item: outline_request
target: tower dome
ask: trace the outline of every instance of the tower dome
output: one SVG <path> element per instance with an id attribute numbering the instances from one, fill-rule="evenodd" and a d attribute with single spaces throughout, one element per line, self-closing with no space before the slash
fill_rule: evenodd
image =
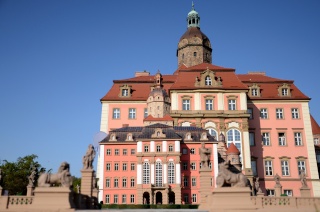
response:
<path id="1" fill-rule="evenodd" d="M 194 8 L 194 4 L 192 2 L 192 8 L 187 17 L 187 30 L 181 37 L 178 44 L 177 54 L 178 60 L 178 66 L 183 64 L 188 67 L 196 65 L 203 63 L 212 63 L 212 53 L 211 44 L 209 39 L 200 29 L 200 17 L 198 13 Z"/>

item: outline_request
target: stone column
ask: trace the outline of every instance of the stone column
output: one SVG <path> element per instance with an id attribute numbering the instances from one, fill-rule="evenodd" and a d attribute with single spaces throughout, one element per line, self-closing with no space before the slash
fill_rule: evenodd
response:
<path id="1" fill-rule="evenodd" d="M 200 204 L 199 209 L 206 209 L 210 203 L 209 201 L 210 201 L 209 197 L 211 196 L 211 176 L 212 178 L 211 170 L 207 167 L 202 167 L 199 172 L 200 176 L 200 192 L 199 190 L 200 196 Z"/>
<path id="2" fill-rule="evenodd" d="M 276 197 L 280 197 L 282 193 L 282 186 L 280 185 L 275 185 L 274 189 L 275 187 L 275 195 Z"/>
<path id="3" fill-rule="evenodd" d="M 81 194 L 83 198 L 82 197 L 81 207 L 84 208 L 93 208 L 92 198 L 93 196 L 93 184 L 94 170 L 92 169 L 82 169 L 81 171 L 82 175 L 81 180 Z"/>

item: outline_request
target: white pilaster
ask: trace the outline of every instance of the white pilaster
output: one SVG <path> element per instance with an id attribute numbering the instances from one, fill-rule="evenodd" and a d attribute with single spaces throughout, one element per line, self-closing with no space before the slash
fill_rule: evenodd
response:
<path id="1" fill-rule="evenodd" d="M 195 110 L 201 110 L 201 104 L 200 93 L 195 93 L 194 96 L 194 100 Z"/>
<path id="2" fill-rule="evenodd" d="M 99 190 L 98 201 L 104 201 L 103 196 L 103 192 L 104 184 L 103 186 L 104 178 L 104 157 L 105 153 L 104 149 L 105 145 L 100 145 L 100 150 L 98 159 L 97 172 L 97 176 L 99 179 L 98 184 Z"/>
<path id="3" fill-rule="evenodd" d="M 216 179 L 218 175 L 219 170 L 218 169 L 218 157 L 217 144 L 213 144 L 213 163 L 214 177 L 215 187 L 217 187 L 216 183 Z"/>
<path id="4" fill-rule="evenodd" d="M 162 152 L 167 152 L 167 141 L 162 141 Z"/>
<path id="5" fill-rule="evenodd" d="M 142 184 L 142 164 L 137 164 L 137 184 Z"/>
<path id="6" fill-rule="evenodd" d="M 163 165 L 163 181 L 165 185 L 167 182 L 168 177 L 167 174 L 167 165 L 165 162 Z"/>
<path id="7" fill-rule="evenodd" d="M 141 153 L 142 151 L 142 141 L 138 141 L 137 144 L 137 153 Z"/>
<path id="8" fill-rule="evenodd" d="M 175 152 L 180 152 L 180 141 L 175 141 Z"/>
<path id="9" fill-rule="evenodd" d="M 150 182 L 151 180 L 151 184 L 154 184 L 155 174 L 155 167 L 154 163 L 152 163 L 150 169 L 151 167 L 151 175 L 150 178 L 151 176 Z"/>
<path id="10" fill-rule="evenodd" d="M 218 102 L 218 110 L 224 110 L 224 101 L 223 94 L 222 93 L 218 93 L 217 97 L 219 98 L 217 98 Z"/>
<path id="11" fill-rule="evenodd" d="M 243 110 L 247 110 L 247 98 L 246 93 L 242 92 L 241 94 L 240 92 L 240 109 Z"/>
<path id="12" fill-rule="evenodd" d="M 180 163 L 175 164 L 176 166 L 176 171 L 175 169 L 176 177 L 176 184 L 181 184 L 181 170 Z"/>
<path id="13" fill-rule="evenodd" d="M 155 152 L 155 142 L 154 141 L 150 141 L 150 152 Z"/>
<path id="14" fill-rule="evenodd" d="M 102 105 L 101 113 L 100 130 L 101 131 L 108 133 L 108 125 L 109 103 L 104 102 L 100 103 L 102 104 L 101 107 Z"/>
<path id="15" fill-rule="evenodd" d="M 176 92 L 172 92 L 174 93 L 171 93 L 171 110 L 178 110 L 178 94 Z"/>
<path id="16" fill-rule="evenodd" d="M 243 151 L 241 156 L 242 160 L 243 168 L 249 168 L 247 169 L 251 168 L 251 158 L 250 147 L 249 136 L 249 132 L 243 132 L 243 140 L 242 145 Z"/>

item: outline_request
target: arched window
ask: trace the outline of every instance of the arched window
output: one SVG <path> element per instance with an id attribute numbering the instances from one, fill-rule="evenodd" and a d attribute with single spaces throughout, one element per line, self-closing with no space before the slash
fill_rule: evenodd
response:
<path id="1" fill-rule="evenodd" d="M 205 85 L 212 85 L 212 81 L 210 76 L 206 76 L 205 79 Z"/>
<path id="2" fill-rule="evenodd" d="M 217 132 L 212 128 L 208 128 L 207 130 L 211 136 L 215 137 L 216 140 L 217 138 Z"/>
<path id="3" fill-rule="evenodd" d="M 229 147 L 231 143 L 235 143 L 234 144 L 240 152 L 240 159 L 241 157 L 241 134 L 239 130 L 235 129 L 230 129 L 227 133 L 227 146 Z"/>
<path id="4" fill-rule="evenodd" d="M 173 162 L 169 162 L 168 167 L 168 183 L 170 184 L 174 184 L 174 175 L 175 177 L 174 168 L 174 164 Z"/>
<path id="5" fill-rule="evenodd" d="M 144 162 L 143 167 L 143 184 L 149 184 L 150 182 L 150 166 L 148 162 Z"/>
<path id="6" fill-rule="evenodd" d="M 156 171 L 155 175 L 156 173 L 155 178 L 155 183 L 157 187 L 162 187 L 162 166 L 161 162 L 157 161 L 156 163 L 156 166 L 155 173 Z"/>

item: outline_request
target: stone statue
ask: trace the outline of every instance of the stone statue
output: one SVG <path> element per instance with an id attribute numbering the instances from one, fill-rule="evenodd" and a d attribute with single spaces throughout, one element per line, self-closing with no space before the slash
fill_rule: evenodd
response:
<path id="1" fill-rule="evenodd" d="M 80 186 L 81 185 L 77 184 L 76 189 L 77 189 L 77 193 L 81 194 L 80 193 Z"/>
<path id="2" fill-rule="evenodd" d="M 302 169 L 300 172 L 300 175 L 299 175 L 302 186 L 304 188 L 308 187 L 306 181 L 306 175 L 304 171 Z"/>
<path id="3" fill-rule="evenodd" d="M 276 185 L 274 186 L 279 187 L 281 186 L 280 181 L 280 177 L 277 173 L 274 177 L 274 178 Z"/>
<path id="4" fill-rule="evenodd" d="M 229 166 L 230 166 L 229 162 L 224 162 L 219 164 L 219 172 L 217 177 L 216 180 L 217 187 L 225 187 L 229 185 L 232 187 L 246 187 L 248 186 L 247 182 L 248 182 L 247 178 L 244 174 L 240 173 L 234 173 L 229 170 Z"/>
<path id="5" fill-rule="evenodd" d="M 211 153 L 209 149 L 207 148 L 205 148 L 205 146 L 204 142 L 202 142 L 201 147 L 199 152 L 200 154 L 200 159 L 202 167 L 208 167 L 208 164 L 210 160 L 210 153 Z"/>
<path id="6" fill-rule="evenodd" d="M 255 186 L 256 193 L 262 193 L 262 191 L 260 187 L 259 178 L 260 177 L 256 177 Z"/>
<path id="7" fill-rule="evenodd" d="M 70 171 L 70 167 L 69 163 L 65 162 L 62 162 L 60 166 L 57 173 L 53 174 L 49 173 L 42 173 L 39 177 L 38 182 L 38 186 L 41 187 L 49 187 L 53 185 L 53 184 L 57 184 L 61 183 L 62 187 L 71 187 L 72 185 L 73 180 L 71 175 L 69 171 Z"/>
<path id="8" fill-rule="evenodd" d="M 34 187 L 35 185 L 34 186 L 35 182 L 36 171 L 36 167 L 33 167 L 31 173 L 28 177 L 28 181 L 29 180 L 28 186 Z"/>
<path id="9" fill-rule="evenodd" d="M 93 145 L 90 144 L 88 147 L 87 151 L 85 156 L 83 156 L 83 169 L 93 169 L 93 161 L 95 157 L 96 151 L 94 149 Z"/>

